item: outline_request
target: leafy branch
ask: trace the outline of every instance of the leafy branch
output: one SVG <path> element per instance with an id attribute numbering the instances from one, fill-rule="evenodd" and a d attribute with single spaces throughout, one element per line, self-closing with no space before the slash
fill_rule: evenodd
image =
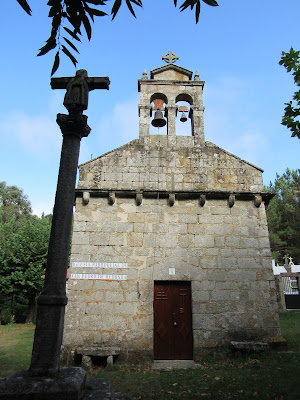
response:
<path id="1" fill-rule="evenodd" d="M 292 133 L 292 137 L 297 136 L 300 140 L 300 123 L 299 119 L 300 115 L 300 89 L 293 94 L 293 100 L 288 103 L 285 103 L 286 106 L 284 110 L 285 112 L 282 118 L 282 125 L 286 126 L 290 129 Z M 287 72 L 292 72 L 296 86 L 300 87 L 300 51 L 296 51 L 291 47 L 290 52 L 282 52 L 282 56 L 279 64 L 284 66 L 287 70 Z M 293 106 L 293 101 L 295 101 L 297 105 Z"/>
<path id="2" fill-rule="evenodd" d="M 72 52 L 79 53 L 74 41 L 81 42 L 80 37 L 82 37 L 81 29 L 83 27 L 89 41 L 92 35 L 92 29 L 91 25 L 94 21 L 94 17 L 102 17 L 108 14 L 96 7 L 104 7 L 109 0 L 50 0 L 46 3 L 50 8 L 48 17 L 52 18 L 52 24 L 51 33 L 44 46 L 39 49 L 38 56 L 46 55 L 50 50 L 58 49 L 55 55 L 52 69 L 51 76 L 57 71 L 60 61 L 60 52 L 63 52 L 71 61 L 76 66 L 78 62 Z M 199 20 L 201 4 L 201 0 L 186 0 L 179 7 L 182 12 L 190 7 L 191 10 L 195 9 L 196 24 Z M 142 0 L 125 0 L 127 6 L 131 14 L 136 17 L 133 7 L 133 5 L 143 7 Z M 115 18 L 122 4 L 122 0 L 115 0 L 111 10 L 112 20 Z M 27 0 L 17 0 L 20 5 L 27 14 L 31 15 L 31 10 Z M 216 0 L 202 0 L 206 4 L 212 6 L 219 6 Z M 62 35 L 62 28 L 66 32 L 68 37 Z M 177 6 L 177 0 L 173 0 L 175 8 Z M 68 23 L 71 29 L 65 24 Z M 63 40 L 63 44 L 60 42 Z"/>

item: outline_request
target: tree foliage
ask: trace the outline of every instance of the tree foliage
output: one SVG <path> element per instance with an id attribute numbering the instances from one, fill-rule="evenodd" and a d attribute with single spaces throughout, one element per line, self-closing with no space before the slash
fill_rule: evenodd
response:
<path id="1" fill-rule="evenodd" d="M 293 96 L 293 100 L 286 104 L 285 111 L 284 115 L 282 119 L 282 124 L 286 126 L 290 129 L 292 133 L 292 137 L 297 136 L 300 140 L 300 119 L 299 121 L 300 113 L 300 89 L 295 92 Z M 291 72 L 294 78 L 294 82 L 296 86 L 300 87 L 300 51 L 296 51 L 291 47 L 290 52 L 282 52 L 282 56 L 279 64 L 284 66 L 287 70 L 287 72 Z"/>
<path id="2" fill-rule="evenodd" d="M 49 0 L 47 4 L 50 8 L 48 16 L 52 19 L 52 26 L 50 35 L 44 46 L 39 49 L 38 56 L 44 55 L 51 50 L 57 49 L 54 59 L 51 76 L 57 71 L 60 61 L 60 53 L 62 52 L 71 60 L 76 68 L 77 62 L 73 52 L 79 53 L 75 43 L 80 42 L 80 37 L 84 29 L 89 41 L 92 35 L 92 30 L 91 23 L 93 23 L 95 17 L 102 17 L 108 14 L 97 7 L 104 8 L 109 0 Z M 186 0 L 180 6 L 181 12 L 189 8 L 192 10 L 195 8 L 196 23 L 198 23 L 200 12 L 201 4 L 201 0 Z M 136 17 L 133 7 L 133 5 L 143 7 L 142 0 L 125 0 L 127 6 L 133 16 Z M 122 0 L 114 0 L 113 5 L 111 10 L 112 20 L 115 18 L 122 4 Z M 30 15 L 32 11 L 27 0 L 17 0 L 26 13 Z M 202 0 L 206 4 L 212 6 L 218 6 L 217 0 Z M 177 0 L 173 0 L 174 6 L 177 7 Z"/>
<path id="3" fill-rule="evenodd" d="M 269 228 L 271 249 L 274 257 L 278 262 L 282 263 L 284 254 L 287 254 L 293 257 L 295 263 L 300 263 L 300 169 L 292 170 L 287 169 L 285 173 L 280 177 L 277 173 L 274 185 L 271 181 L 266 190 L 276 192 L 276 196 L 271 200 L 267 210 L 267 215 Z"/>
<path id="4" fill-rule="evenodd" d="M 35 305 L 36 299 L 42 288 L 44 281 L 42 277 L 45 273 L 46 264 L 51 225 L 51 215 L 39 218 L 32 215 L 31 206 L 27 198 L 17 186 L 8 186 L 2 181 L 0 184 L 0 296 L 0 310 L 10 317 L 13 313 L 20 320 L 25 315 L 27 319 L 31 319 Z"/>

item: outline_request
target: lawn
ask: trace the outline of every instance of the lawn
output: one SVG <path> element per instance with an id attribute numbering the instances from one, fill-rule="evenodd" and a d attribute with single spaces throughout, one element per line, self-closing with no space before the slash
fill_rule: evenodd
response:
<path id="1" fill-rule="evenodd" d="M 33 337 L 35 327 L 31 324 L 10 324 L 8 325 L 0 326 L 0 376 L 5 377 L 10 375 L 20 369 L 28 369 L 30 364 L 31 355 L 32 351 Z"/>
<path id="2" fill-rule="evenodd" d="M 282 334 L 288 342 L 288 352 L 256 354 L 249 356 L 229 357 L 223 360 L 209 359 L 201 362 L 202 368 L 194 370 L 183 370 L 154 372 L 147 366 L 133 366 L 116 364 L 111 370 L 99 368 L 89 373 L 90 377 L 98 377 L 109 379 L 112 384 L 112 390 L 128 393 L 135 400 L 155 400 L 216 399 L 300 400 L 300 312 L 280 313 Z M 34 326 L 29 324 L 21 325 L 14 325 L 0 326 L 0 376 L 8 376 L 18 369 L 25 369 L 29 367 L 32 345 Z"/>

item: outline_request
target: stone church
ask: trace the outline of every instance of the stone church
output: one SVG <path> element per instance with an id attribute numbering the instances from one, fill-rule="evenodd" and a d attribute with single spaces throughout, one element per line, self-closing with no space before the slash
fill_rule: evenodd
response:
<path id="1" fill-rule="evenodd" d="M 202 96 L 204 84 L 199 75 L 174 63 L 179 58 L 170 52 L 163 58 L 168 64 L 152 70 L 149 76 L 144 72 L 137 85 L 140 93 L 139 116 L 139 138 L 79 166 L 80 177 L 76 191 L 76 207 L 72 242 L 70 275 L 67 285 L 68 304 L 66 311 L 63 346 L 64 354 L 107 355 L 119 355 L 119 361 L 175 359 L 199 360 L 204 354 L 227 348 L 232 341 L 250 340 L 272 342 L 280 333 L 274 281 L 272 270 L 265 206 L 270 199 L 270 194 L 264 192 L 262 170 L 210 142 L 205 141 Z M 177 128 L 183 121 L 190 130 L 190 135 L 178 135 Z M 153 135 L 150 129 L 152 125 L 159 128 Z M 164 128 L 167 134 L 160 134 Z"/>

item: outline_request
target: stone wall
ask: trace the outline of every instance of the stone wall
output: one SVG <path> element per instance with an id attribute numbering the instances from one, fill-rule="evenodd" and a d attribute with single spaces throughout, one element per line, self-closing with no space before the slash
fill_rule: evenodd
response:
<path id="1" fill-rule="evenodd" d="M 153 358 L 153 289 L 155 280 L 176 280 L 191 281 L 193 321 L 194 359 L 198 360 L 205 349 L 225 345 L 231 340 L 265 338 L 280 335 L 274 279 L 272 272 L 265 209 L 263 205 L 257 208 L 252 200 L 236 200 L 234 206 L 230 208 L 226 199 L 208 199 L 202 207 L 196 198 L 177 199 L 173 207 L 169 205 L 168 198 L 157 195 L 143 198 L 142 204 L 138 206 L 134 198 L 118 197 L 113 205 L 109 205 L 107 196 L 91 195 L 89 202 L 84 205 L 79 191 L 76 202 L 71 262 L 115 262 L 128 263 L 128 268 L 112 271 L 86 267 L 84 273 L 127 274 L 126 281 L 82 280 L 68 280 L 68 303 L 65 322 L 64 347 L 69 349 L 81 346 L 117 346 L 121 348 L 121 358 L 129 360 L 135 355 L 148 359 Z M 100 158 L 89 164 L 89 168 L 81 168 L 81 185 L 94 187 L 100 183 L 92 179 L 100 165 Z M 129 147 L 126 159 L 131 161 L 127 168 L 142 165 L 141 152 L 134 153 Z M 112 177 L 104 179 L 111 166 L 106 171 L 102 160 L 102 185 L 111 187 L 112 183 L 128 182 L 123 177 L 116 180 Z M 226 160 L 227 155 L 219 153 L 205 169 L 213 171 L 218 160 Z M 257 183 L 238 183 L 243 187 L 254 185 L 257 190 L 262 187 L 255 173 L 252 180 L 257 179 Z M 139 182 L 140 172 L 132 173 L 132 186 Z M 129 172 L 120 172 L 121 166 L 117 161 L 116 169 L 111 174 L 129 174 Z M 179 151 L 173 166 L 174 175 L 176 170 L 180 157 Z M 175 268 L 175 275 L 169 275 L 169 268 Z M 71 268 L 71 273 L 83 271 L 78 268 Z M 248 164 L 239 167 L 252 171 Z M 120 160 L 118 153 L 110 159 Z M 193 162 L 191 158 L 187 169 L 192 168 Z M 186 154 L 182 157 L 186 166 Z"/>
<path id="2" fill-rule="evenodd" d="M 170 137 L 162 135 L 150 135 L 150 145 L 146 146 L 135 140 L 122 147 L 86 163 L 81 165 L 79 169 L 80 173 L 78 189 L 108 189 L 155 190 L 178 191 L 222 191 L 259 193 L 263 191 L 262 170 L 244 161 L 211 143 L 207 142 L 205 147 L 195 146 L 195 137 L 181 136 Z"/>

